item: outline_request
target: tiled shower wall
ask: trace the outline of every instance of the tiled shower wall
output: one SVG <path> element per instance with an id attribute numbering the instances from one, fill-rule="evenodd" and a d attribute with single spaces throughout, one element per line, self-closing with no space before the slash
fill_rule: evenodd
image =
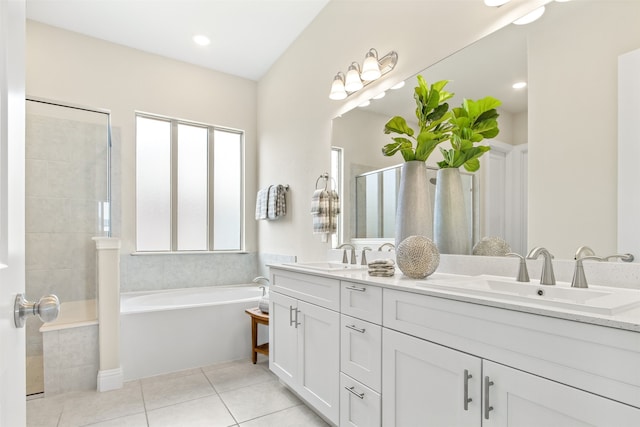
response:
<path id="1" fill-rule="evenodd" d="M 46 294 L 56 294 L 61 302 L 96 299 L 95 244 L 91 238 L 99 234 L 98 215 L 99 202 L 107 200 L 107 121 L 106 116 L 84 120 L 89 115 L 99 113 L 77 112 L 66 107 L 46 105 L 29 101 L 27 105 L 26 134 L 26 290 L 28 299 L 35 300 Z M 41 323 L 37 318 L 27 322 L 27 356 L 42 354 L 42 338 L 38 331 Z"/>

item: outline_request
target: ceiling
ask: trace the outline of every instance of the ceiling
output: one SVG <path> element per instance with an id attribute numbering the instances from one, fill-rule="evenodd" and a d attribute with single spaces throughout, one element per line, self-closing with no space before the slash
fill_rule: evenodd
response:
<path id="1" fill-rule="evenodd" d="M 26 0 L 27 18 L 32 20 L 122 45 L 256 81 L 260 79 L 325 6 L 329 0 Z M 203 34 L 211 39 L 211 44 L 204 47 L 196 45 L 191 39 L 195 34 Z"/>

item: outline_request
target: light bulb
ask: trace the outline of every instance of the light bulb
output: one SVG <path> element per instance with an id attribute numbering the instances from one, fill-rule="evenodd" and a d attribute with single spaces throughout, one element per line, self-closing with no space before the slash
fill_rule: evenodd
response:
<path id="1" fill-rule="evenodd" d="M 359 68 L 357 63 L 353 63 L 349 66 L 345 81 L 344 87 L 347 92 L 354 92 L 359 90 L 363 88 L 363 84 L 360 77 Z"/>
<path id="2" fill-rule="evenodd" d="M 512 85 L 512 88 L 517 89 L 521 89 L 526 87 L 527 85 L 527 83 L 522 81 L 521 82 L 517 82 Z"/>
<path id="3" fill-rule="evenodd" d="M 361 76 L 363 81 L 372 81 L 378 79 L 382 75 L 379 64 L 377 55 L 377 51 L 374 49 L 370 49 L 367 53 L 364 60 L 363 65 Z"/>
<path id="4" fill-rule="evenodd" d="M 485 5 L 492 7 L 500 6 L 505 4 L 509 2 L 511 0 L 484 0 Z"/>
<path id="5" fill-rule="evenodd" d="M 347 94 L 345 90 L 344 82 L 342 73 L 338 73 L 334 78 L 334 80 L 332 84 L 330 93 L 329 98 L 333 100 L 341 100 L 346 98 Z"/>
<path id="6" fill-rule="evenodd" d="M 544 13 L 545 11 L 545 6 L 542 6 L 522 17 L 512 22 L 515 24 L 518 25 L 525 25 L 533 22 L 540 18 Z"/>

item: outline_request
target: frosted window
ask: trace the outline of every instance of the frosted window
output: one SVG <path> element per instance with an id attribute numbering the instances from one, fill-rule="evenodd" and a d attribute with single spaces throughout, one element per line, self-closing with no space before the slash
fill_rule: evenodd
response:
<path id="1" fill-rule="evenodd" d="M 214 151 L 213 155 L 214 165 L 214 201 L 213 216 L 214 220 L 213 245 L 213 250 L 240 250 L 242 246 L 242 238 L 241 233 L 242 225 L 242 196 L 243 192 L 242 171 L 242 134 L 216 129 L 214 133 Z"/>
<path id="2" fill-rule="evenodd" d="M 208 210 L 207 184 L 208 180 L 208 128 L 178 124 L 177 159 L 177 250 L 207 250 Z"/>
<path id="3" fill-rule="evenodd" d="M 136 126 L 136 205 L 137 213 L 136 217 L 137 249 L 141 251 L 166 251 L 171 250 L 171 127 L 168 121 L 137 117 Z"/>

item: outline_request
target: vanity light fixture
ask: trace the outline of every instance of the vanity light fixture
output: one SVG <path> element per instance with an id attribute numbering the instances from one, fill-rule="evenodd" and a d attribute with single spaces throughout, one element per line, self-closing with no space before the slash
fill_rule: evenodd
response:
<path id="1" fill-rule="evenodd" d="M 376 50 L 372 48 L 367 53 L 363 64 L 362 71 L 358 62 L 352 62 L 348 69 L 346 76 L 343 72 L 338 72 L 335 76 L 331 88 L 329 98 L 333 100 L 341 100 L 361 89 L 394 69 L 398 59 L 398 55 L 394 50 L 379 58 Z"/>
<path id="2" fill-rule="evenodd" d="M 386 94 L 386 92 L 382 92 L 372 97 L 372 99 L 376 100 L 384 98 Z"/>
<path id="3" fill-rule="evenodd" d="M 519 82 L 517 82 L 512 85 L 512 88 L 515 89 L 522 89 L 526 87 L 527 85 L 527 83 L 523 81 Z"/>
<path id="4" fill-rule="evenodd" d="M 545 11 L 545 6 L 542 6 L 538 8 L 518 19 L 514 21 L 513 20 L 513 24 L 520 25 L 525 25 L 533 22 L 540 18 L 544 13 Z"/>
<path id="5" fill-rule="evenodd" d="M 392 90 L 396 90 L 401 88 L 405 86 L 405 81 L 400 81 L 400 82 L 390 88 Z"/>
<path id="6" fill-rule="evenodd" d="M 370 100 L 367 100 L 357 106 L 363 108 L 369 106 L 371 104 Z"/>

